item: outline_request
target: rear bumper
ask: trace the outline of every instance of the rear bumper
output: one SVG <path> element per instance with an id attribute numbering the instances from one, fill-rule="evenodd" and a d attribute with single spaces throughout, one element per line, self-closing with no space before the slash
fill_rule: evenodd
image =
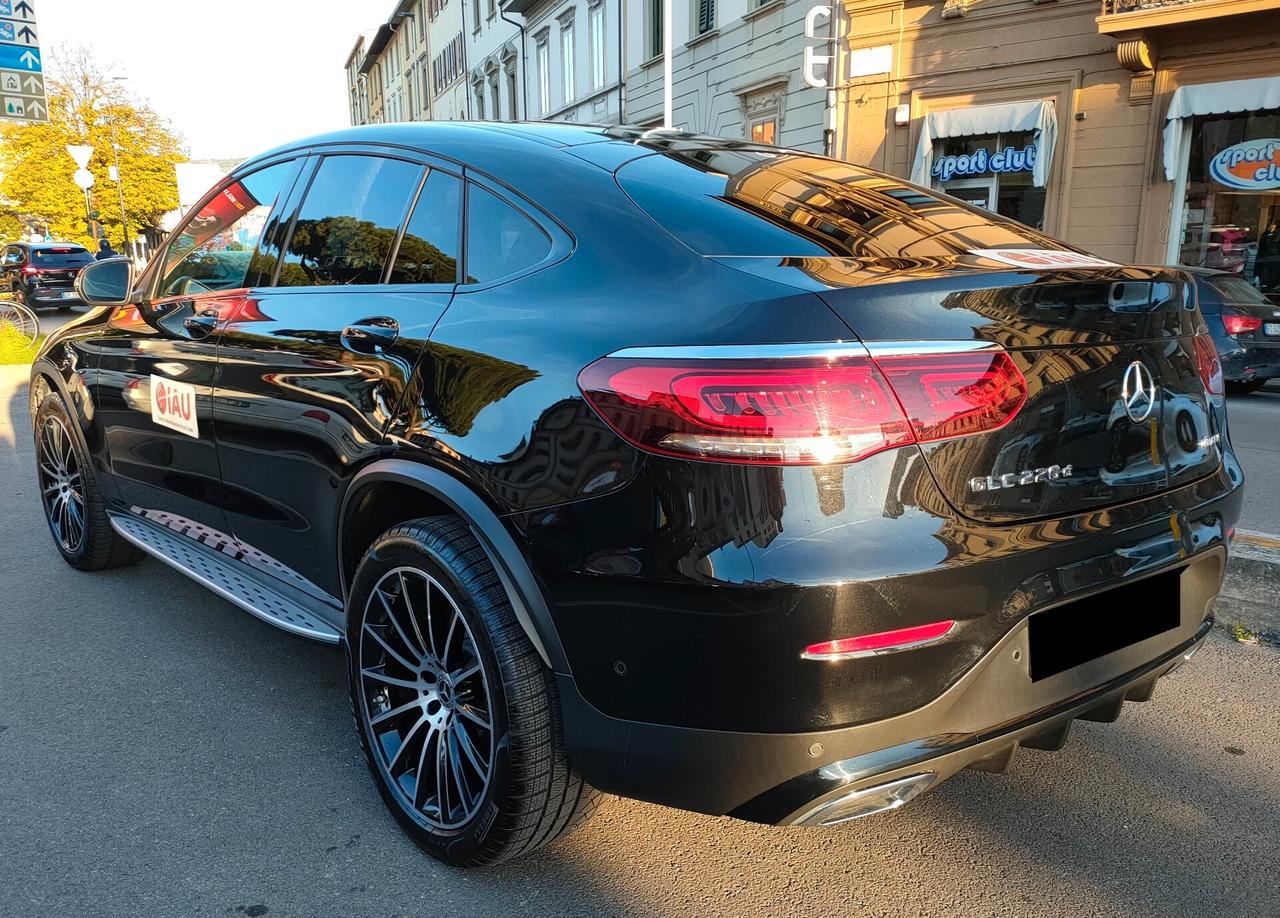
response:
<path id="1" fill-rule="evenodd" d="M 1280 346 L 1238 346 L 1231 350 L 1223 349 L 1222 362 L 1224 378 L 1232 382 L 1247 382 L 1280 378 Z"/>
<path id="2" fill-rule="evenodd" d="M 833 730 L 781 734 L 712 731 L 634 722 L 609 717 L 587 703 L 569 676 L 559 676 L 567 743 L 576 769 L 591 783 L 606 791 L 690 810 L 772 824 L 792 824 L 850 793 L 922 774 L 932 775 L 930 788 L 965 767 L 1003 771 L 1019 745 L 1059 749 L 1074 718 L 1114 721 L 1124 700 L 1147 701 L 1157 681 L 1187 658 L 1203 641 L 1213 623 L 1205 609 L 1220 587 L 1227 550 L 1220 544 L 1181 561 L 1180 626 L 1037 682 L 1030 678 L 1027 618 L 1014 627 L 950 688 L 922 707 L 890 718 Z"/>
<path id="3" fill-rule="evenodd" d="M 74 293 L 73 288 L 34 288 L 28 292 L 27 299 L 31 306 L 69 306 L 80 305 L 82 301 Z M 61 296 L 64 291 L 73 295 L 65 297 Z"/>

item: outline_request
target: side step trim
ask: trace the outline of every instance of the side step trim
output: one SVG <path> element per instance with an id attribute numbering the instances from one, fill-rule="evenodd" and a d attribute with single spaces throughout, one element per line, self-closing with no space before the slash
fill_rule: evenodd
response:
<path id="1" fill-rule="evenodd" d="M 124 539 L 254 616 L 287 632 L 326 644 L 337 645 L 343 636 L 325 617 L 320 603 L 282 584 L 271 583 L 266 577 L 202 544 L 174 533 L 147 520 L 128 514 L 109 512 L 112 528 Z"/>

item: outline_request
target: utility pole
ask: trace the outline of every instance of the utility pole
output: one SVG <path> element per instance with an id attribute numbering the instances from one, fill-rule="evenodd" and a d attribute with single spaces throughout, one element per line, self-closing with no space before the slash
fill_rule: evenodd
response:
<path id="1" fill-rule="evenodd" d="M 114 162 L 112 178 L 117 186 L 122 223 L 122 234 L 123 238 L 122 249 L 124 254 L 129 255 L 129 236 L 125 200 L 119 162 L 119 147 L 116 137 L 116 126 L 114 116 L 109 116 Z"/>
<path id="2" fill-rule="evenodd" d="M 663 0 L 663 61 L 664 83 L 663 97 L 664 103 L 664 128 L 671 129 L 673 125 L 673 14 L 672 10 L 673 0 Z"/>

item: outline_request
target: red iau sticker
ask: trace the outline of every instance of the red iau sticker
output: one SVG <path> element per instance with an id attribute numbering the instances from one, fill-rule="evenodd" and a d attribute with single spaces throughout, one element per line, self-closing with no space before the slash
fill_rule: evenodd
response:
<path id="1" fill-rule="evenodd" d="M 154 422 L 192 437 L 199 438 L 196 406 L 196 391 L 194 386 L 153 374 L 150 378 L 150 389 L 151 417 Z"/>

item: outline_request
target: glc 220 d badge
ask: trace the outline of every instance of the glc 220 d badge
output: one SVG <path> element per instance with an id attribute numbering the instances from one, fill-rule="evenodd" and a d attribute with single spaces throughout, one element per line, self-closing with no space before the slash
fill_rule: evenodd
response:
<path id="1" fill-rule="evenodd" d="M 982 492 L 1006 489 L 1072 477 L 1072 465 L 1055 465 L 996 476 L 975 477 L 970 479 L 970 489 L 975 492 Z"/>

